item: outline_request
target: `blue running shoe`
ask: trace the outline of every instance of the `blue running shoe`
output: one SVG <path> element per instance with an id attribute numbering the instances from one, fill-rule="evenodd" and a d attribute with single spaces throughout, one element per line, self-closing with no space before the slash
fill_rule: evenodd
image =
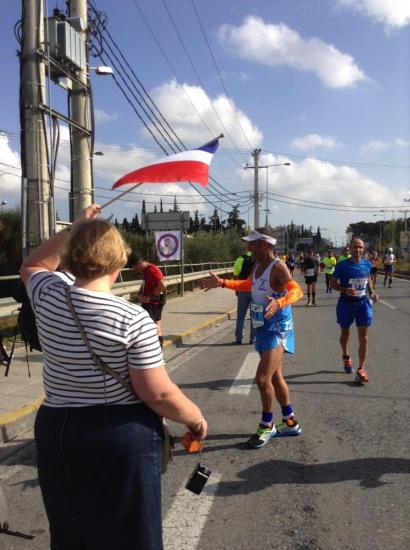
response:
<path id="1" fill-rule="evenodd" d="M 302 430 L 295 418 L 291 417 L 290 419 L 284 420 L 280 423 L 276 425 L 276 437 L 291 436 L 297 436 L 301 434 Z"/>

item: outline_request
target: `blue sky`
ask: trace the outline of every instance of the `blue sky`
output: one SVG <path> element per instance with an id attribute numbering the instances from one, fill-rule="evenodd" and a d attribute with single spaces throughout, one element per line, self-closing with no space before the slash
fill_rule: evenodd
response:
<path id="1" fill-rule="evenodd" d="M 259 171 L 261 192 L 269 189 L 270 225 L 291 223 L 325 227 L 325 235 L 341 242 L 347 224 L 362 220 L 373 221 L 398 215 L 410 193 L 409 68 L 410 4 L 408 0 L 256 0 L 252 2 L 239 0 L 95 0 L 96 6 L 107 14 L 107 28 L 161 112 L 187 147 L 196 147 L 222 132 L 226 135 L 211 167 L 211 174 L 230 194 L 217 198 L 202 190 L 202 194 L 223 210 L 230 210 L 228 203 L 240 202 L 243 218 L 253 224 L 253 210 L 248 208 L 253 189 L 252 170 L 243 170 L 253 148 L 261 148 L 261 165 L 291 162 L 291 166 L 273 167 Z M 98 202 L 104 202 L 115 194 L 108 189 L 119 176 L 164 155 L 110 78 L 92 76 L 96 114 L 96 150 L 103 151 L 105 156 L 95 158 L 95 180 Z M 13 26 L 20 16 L 20 1 L 4 0 L 1 5 L 0 32 L 1 61 L 3 73 L 0 129 L 7 131 L 0 140 L 0 197 L 12 206 L 18 203 L 20 192 L 16 169 L 10 167 L 19 165 L 18 62 Z M 118 201 L 107 209 L 119 219 L 140 213 L 141 199 L 158 204 L 162 194 L 164 205 L 176 195 L 181 208 L 210 215 L 214 209 L 187 184 L 144 186 L 141 194 L 132 194 L 127 201 Z M 68 147 L 64 139 L 60 149 L 58 169 L 57 209 L 63 218 L 67 212 Z M 64 96 L 56 86 L 52 86 L 52 103 L 56 109 L 65 110 Z M 261 203 L 261 226 L 265 220 L 266 196 Z M 48 0 L 49 10 L 65 3 Z M 100 61 L 91 58 L 90 64 L 99 65 Z M 67 138 L 66 128 L 62 128 L 62 136 Z M 351 212 L 356 208 L 367 212 Z"/>

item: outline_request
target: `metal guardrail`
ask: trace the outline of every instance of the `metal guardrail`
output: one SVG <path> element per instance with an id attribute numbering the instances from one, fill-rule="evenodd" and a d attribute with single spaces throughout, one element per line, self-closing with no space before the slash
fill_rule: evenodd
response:
<path id="1" fill-rule="evenodd" d="M 219 274 L 228 273 L 232 272 L 233 262 L 215 262 L 209 263 L 184 264 L 184 284 L 198 280 L 207 276 L 209 271 Z M 136 279 L 129 281 L 122 280 L 131 270 L 125 269 L 120 272 L 120 282 L 115 283 L 112 288 L 112 294 L 119 296 L 128 297 L 132 294 L 137 293 L 141 285 L 141 279 Z M 180 264 L 161 266 L 165 275 L 165 280 L 168 286 L 180 285 L 181 281 Z M 12 297 L 0 298 L 0 319 L 9 317 L 16 313 L 20 305 Z M 0 277 L 0 280 L 19 280 L 19 275 Z M 178 272 L 173 274 L 166 274 L 173 270 Z"/>

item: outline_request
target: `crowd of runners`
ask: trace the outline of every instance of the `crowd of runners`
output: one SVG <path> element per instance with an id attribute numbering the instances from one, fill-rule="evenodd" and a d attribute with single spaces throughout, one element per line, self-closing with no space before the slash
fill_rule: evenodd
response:
<path id="1" fill-rule="evenodd" d="M 241 240 L 246 241 L 248 250 L 235 264 L 233 280 L 220 278 L 213 273 L 201 283 L 205 290 L 220 287 L 236 291 L 238 298 L 238 315 L 235 344 L 242 344 L 246 311 L 249 306 L 252 326 L 250 336 L 250 343 L 254 343 L 260 359 L 255 378 L 260 394 L 262 411 L 257 430 L 248 441 L 249 447 L 260 448 L 267 444 L 272 437 L 301 435 L 302 430 L 292 407 L 289 389 L 283 375 L 283 360 L 285 353 L 294 353 L 294 333 L 291 306 L 303 297 L 302 287 L 294 280 L 294 270 L 298 266 L 306 283 L 307 306 L 316 306 L 316 285 L 319 274 L 324 274 L 326 283 L 326 293 L 339 292 L 336 308 L 336 319 L 341 331 L 339 341 L 342 352 L 342 369 L 349 374 L 354 372 L 349 346 L 350 328 L 354 322 L 357 328 L 359 344 L 357 368 L 354 381 L 361 385 L 370 381 L 365 367 L 368 351 L 368 333 L 373 317 L 373 306 L 378 298 L 375 289 L 378 270 L 384 268 L 384 286 L 391 287 L 394 267 L 396 260 L 391 247 L 381 256 L 375 251 L 368 253 L 365 249 L 365 244 L 361 238 L 355 236 L 338 257 L 329 249 L 323 257 L 311 249 L 299 255 L 280 256 L 275 249 L 276 240 L 269 228 L 257 228 Z M 282 421 L 275 425 L 273 415 L 273 406 L 275 398 L 281 407 Z M 243 264 L 249 260 L 251 266 L 243 277 Z"/>

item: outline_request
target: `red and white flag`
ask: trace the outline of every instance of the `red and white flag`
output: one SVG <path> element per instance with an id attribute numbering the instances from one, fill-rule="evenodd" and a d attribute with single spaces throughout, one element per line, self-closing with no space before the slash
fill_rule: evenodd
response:
<path id="1" fill-rule="evenodd" d="M 153 183 L 169 183 L 183 181 L 196 182 L 203 186 L 208 186 L 209 165 L 218 147 L 219 141 L 219 137 L 197 149 L 184 151 L 164 158 L 157 161 L 153 164 L 142 167 L 124 176 L 114 183 L 112 190 L 126 184 Z"/>

